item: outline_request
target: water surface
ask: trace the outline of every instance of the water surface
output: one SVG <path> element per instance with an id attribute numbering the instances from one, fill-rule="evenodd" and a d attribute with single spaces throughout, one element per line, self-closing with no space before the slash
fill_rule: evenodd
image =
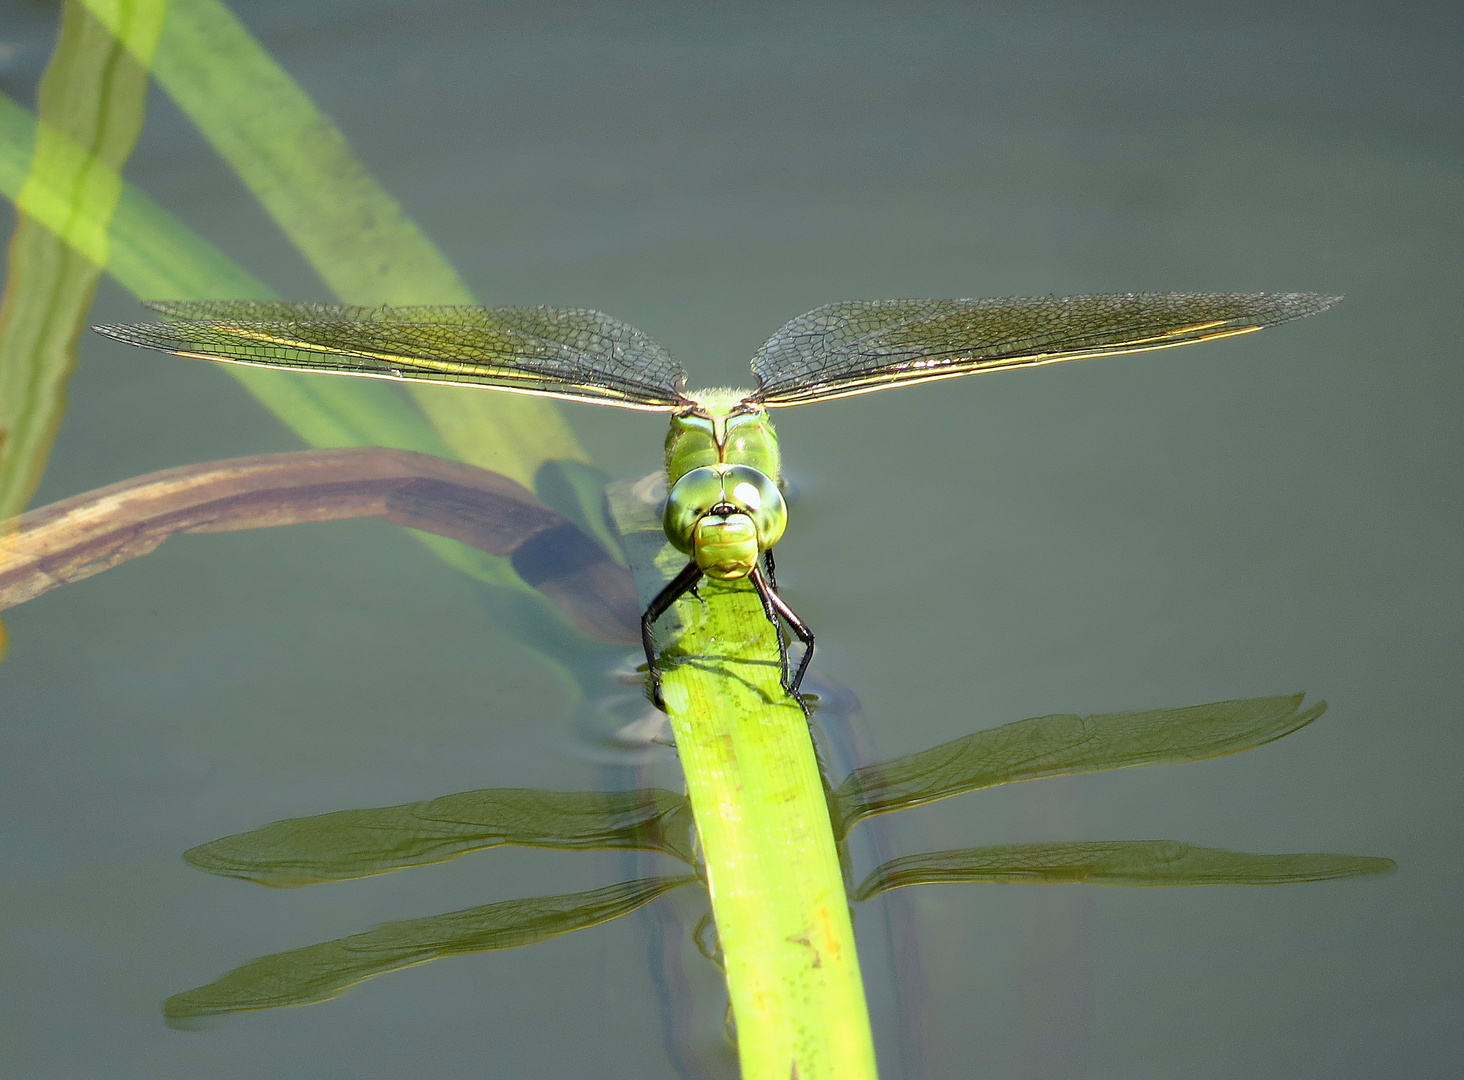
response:
<path id="1" fill-rule="evenodd" d="M 703 384 L 746 383 L 746 357 L 786 319 L 833 299 L 1212 289 L 1341 291 L 1347 302 L 1315 320 L 1201 347 L 912 388 L 781 413 L 780 434 L 800 496 L 778 563 L 789 599 L 820 635 L 817 668 L 858 692 L 871 753 L 886 757 L 1024 716 L 1180 705 L 1305 689 L 1332 702 L 1325 719 L 1276 745 L 1204 765 L 1057 780 L 965 797 L 907 815 L 894 828 L 905 850 L 1048 839 L 1168 838 L 1255 851 L 1338 851 L 1393 856 L 1402 868 L 1392 878 L 1268 889 L 931 888 L 911 894 L 923 956 L 923 1074 L 931 1078 L 1444 1077 L 1460 1056 L 1459 704 L 1461 159 L 1458 10 L 1441 5 L 1023 4 L 288 3 L 252 0 L 234 8 L 345 131 L 362 158 L 444 248 L 484 303 L 592 306 L 629 320 L 668 345 Z M 387 524 L 353 522 L 171 540 L 160 552 L 6 613 L 13 648 L 0 673 L 4 1073 L 31 1080 L 284 1077 L 675 1076 L 637 922 L 627 920 L 528 950 L 446 961 L 374 981 L 327 1005 L 231 1019 L 201 1033 L 165 1028 L 159 1002 L 257 955 L 495 899 L 593 887 L 625 875 L 615 858 L 507 850 L 368 881 L 278 893 L 198 873 L 177 857 L 189 846 L 279 818 L 501 785 L 594 786 L 605 777 L 567 729 L 562 688 L 493 624 L 471 587 Z M 87 339 L 41 503 L 154 469 L 299 445 L 228 378 L 207 366 Z M 327 299 L 324 289 L 173 106 L 159 93 L 128 176 L 289 298 Z M 623 478 L 657 467 L 661 419 L 572 405 L 566 411 L 601 468 Z M 6 0 L 3 86 L 26 100 L 50 47 L 52 8 Z M 871 964 L 885 1076 L 903 1075 L 889 1019 L 905 987 Z M 133 300 L 106 284 L 94 321 L 135 320 Z"/>

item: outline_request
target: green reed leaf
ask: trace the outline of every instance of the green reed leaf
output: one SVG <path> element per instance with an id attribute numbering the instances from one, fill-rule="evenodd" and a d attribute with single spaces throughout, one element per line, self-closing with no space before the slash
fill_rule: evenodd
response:
<path id="1" fill-rule="evenodd" d="M 175 1021 L 233 1012 L 305 1004 L 326 1000 L 373 976 L 453 955 L 521 947 L 609 921 L 633 911 L 666 892 L 699 879 L 691 876 L 639 879 L 584 892 L 501 902 L 430 917 L 390 922 L 370 931 L 253 960 L 207 985 L 172 996 L 164 1005 L 165 1016 Z"/>
<path id="2" fill-rule="evenodd" d="M 366 380 L 325 380 L 284 372 L 267 372 L 236 366 L 223 367 L 308 444 L 321 447 L 379 445 L 448 457 L 448 450 L 429 425 L 390 387 Z M 203 299 L 220 296 L 266 299 L 273 296 L 269 288 L 133 186 L 123 184 L 108 235 L 107 271 L 135 296 Z M 67 215 L 60 190 L 25 181 L 37 140 L 49 141 L 53 154 L 68 157 L 68 169 L 108 174 L 120 183 L 117 173 L 45 122 L 39 123 L 25 110 L 0 94 L 0 192 L 16 201 L 18 209 L 74 247 L 84 247 L 98 228 L 107 225 L 100 203 L 86 202 Z"/>
<path id="3" fill-rule="evenodd" d="M 50 201 L 47 215 L 63 222 L 71 244 L 26 212 L 19 214 L 10 247 L 6 290 L 0 305 L 0 523 L 21 512 L 38 485 L 65 408 L 65 388 L 75 364 L 77 342 L 108 254 L 108 233 L 123 187 L 117 171 L 130 154 L 143 123 L 147 84 L 146 64 L 161 30 L 167 0 L 135 0 L 120 5 L 118 31 L 129 39 L 131 52 L 75 2 L 64 4 L 57 46 L 39 87 L 39 108 L 46 125 L 34 130 L 32 155 L 18 194 L 22 207 Z"/>
<path id="4" fill-rule="evenodd" d="M 155 76 L 340 299 L 358 304 L 469 304 L 473 298 L 444 256 L 354 156 L 344 135 L 219 0 L 173 0 L 154 66 Z M 541 463 L 553 459 L 586 459 L 555 405 L 543 399 L 424 386 L 410 391 L 456 456 L 530 486 Z M 110 19 L 121 0 L 84 0 L 100 19 Z"/>
<path id="5" fill-rule="evenodd" d="M 183 854 L 188 863 L 210 872 L 281 888 L 368 876 L 453 859 L 470 852 L 505 845 L 577 850 L 624 848 L 663 851 L 692 864 L 690 806 L 684 796 L 665 790 L 558 792 L 523 789 L 481 789 L 398 806 L 342 811 L 281 821 L 194 847 Z"/>
<path id="6" fill-rule="evenodd" d="M 442 254 L 355 157 L 344 135 L 220 0 L 173 0 L 152 69 L 158 81 L 332 289 L 347 303 L 473 303 L 472 298 Z M 123 0 L 82 0 L 101 21 L 111 24 Z"/>
<path id="7" fill-rule="evenodd" d="M 1193 762 L 1250 749 L 1294 732 L 1319 717 L 1326 708 L 1324 701 L 1300 712 L 1304 694 L 1237 700 L 1174 709 L 1090 715 L 1061 714 L 1028 719 L 976 733 L 919 752 L 851 772 L 835 791 L 835 820 L 841 823 L 841 835 L 864 817 L 908 808 L 959 794 L 1014 781 L 1151 764 Z"/>
<path id="8" fill-rule="evenodd" d="M 1380 874 L 1395 870 L 1395 862 L 1387 858 L 1330 854 L 1252 854 L 1162 840 L 1017 844 L 925 853 L 891 860 L 874 870 L 857 889 L 853 898 L 864 901 L 891 889 L 921 884 L 985 882 L 1074 883 L 1139 886 L 1256 885 L 1299 883 Z"/>
<path id="9" fill-rule="evenodd" d="M 333 379 L 220 364 L 307 443 L 316 447 L 383 446 L 448 457 L 453 455 L 426 420 L 393 388 L 365 379 Z M 135 296 L 203 299 L 221 296 L 271 299 L 270 289 L 134 187 L 125 184 L 111 225 L 108 272 Z M 414 534 L 443 561 L 494 589 L 501 601 L 494 606 L 519 631 L 540 637 L 562 632 L 558 619 L 516 575 L 507 560 L 493 557 L 442 536 Z M 27 174 L 39 125 L 30 114 L 0 93 L 0 193 L 17 200 Z M 46 196 L 17 206 L 70 243 L 79 243 L 93 227 L 90 203 L 73 219 L 57 213 L 61 201 Z M 76 144 L 61 137 L 55 143 L 91 170 L 106 169 Z"/>

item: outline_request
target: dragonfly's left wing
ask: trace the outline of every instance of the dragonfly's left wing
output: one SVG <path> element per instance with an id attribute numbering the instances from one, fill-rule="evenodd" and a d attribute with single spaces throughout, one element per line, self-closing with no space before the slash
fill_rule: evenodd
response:
<path id="1" fill-rule="evenodd" d="M 961 300 L 854 301 L 826 305 L 790 321 L 763 345 L 751 363 L 760 385 L 751 398 L 773 408 L 872 392 L 886 387 L 955 377 L 985 371 L 1171 347 L 1244 333 L 1320 312 L 1341 298 L 1307 293 L 1131 293 L 1082 296 Z"/>
<path id="2" fill-rule="evenodd" d="M 683 405 L 684 370 L 664 348 L 637 329 L 601 313 L 585 309 L 541 307 L 490 308 L 458 306 L 361 307 L 250 301 L 179 301 L 147 304 L 170 320 L 164 323 L 96 326 L 97 332 L 133 345 L 217 361 L 301 371 L 318 371 L 397 380 L 475 386 L 662 412 Z"/>

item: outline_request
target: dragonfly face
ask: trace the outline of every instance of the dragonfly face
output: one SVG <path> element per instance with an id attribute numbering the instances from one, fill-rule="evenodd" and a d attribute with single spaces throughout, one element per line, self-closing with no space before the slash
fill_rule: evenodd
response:
<path id="1" fill-rule="evenodd" d="M 680 477 L 669 491 L 663 521 L 667 538 L 678 550 L 690 555 L 706 575 L 720 580 L 733 580 L 748 576 L 763 553 L 771 549 L 783 535 L 787 521 L 786 505 L 776 483 L 766 473 L 744 464 L 720 463 L 694 469 Z"/>
<path id="2" fill-rule="evenodd" d="M 807 647 L 792 678 L 783 648 L 784 688 L 795 695 L 812 652 L 813 636 L 777 593 L 771 550 L 786 526 L 777 439 L 768 410 L 970 374 L 1172 347 L 1242 334 L 1323 311 L 1341 298 L 1309 293 L 1127 293 L 972 300 L 854 301 L 824 305 L 790 321 L 760 347 L 751 364 L 759 385 L 752 393 L 724 389 L 685 393 L 685 371 L 662 347 L 637 329 L 596 311 L 543 307 L 357 307 L 252 301 L 150 302 L 169 322 L 95 327 L 104 335 L 141 347 L 230 363 L 418 382 L 482 387 L 672 414 L 665 454 L 670 488 L 664 526 L 669 540 L 692 561 L 651 603 L 641 620 L 652 698 L 662 705 L 652 624 L 705 576 L 751 581 L 775 627 L 781 619 Z"/>

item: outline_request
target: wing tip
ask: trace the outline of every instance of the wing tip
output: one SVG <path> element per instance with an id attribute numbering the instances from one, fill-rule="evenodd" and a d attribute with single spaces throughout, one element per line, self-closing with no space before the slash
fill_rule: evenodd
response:
<path id="1" fill-rule="evenodd" d="M 135 328 L 128 324 L 96 324 L 91 326 L 91 330 L 100 335 L 111 339 L 125 342 L 129 341 L 127 332 Z"/>
<path id="2" fill-rule="evenodd" d="M 1266 320 L 1260 326 L 1269 326 L 1319 314 L 1335 306 L 1344 299 L 1344 295 L 1313 292 L 1260 293 L 1270 302 L 1271 312 Z"/>

